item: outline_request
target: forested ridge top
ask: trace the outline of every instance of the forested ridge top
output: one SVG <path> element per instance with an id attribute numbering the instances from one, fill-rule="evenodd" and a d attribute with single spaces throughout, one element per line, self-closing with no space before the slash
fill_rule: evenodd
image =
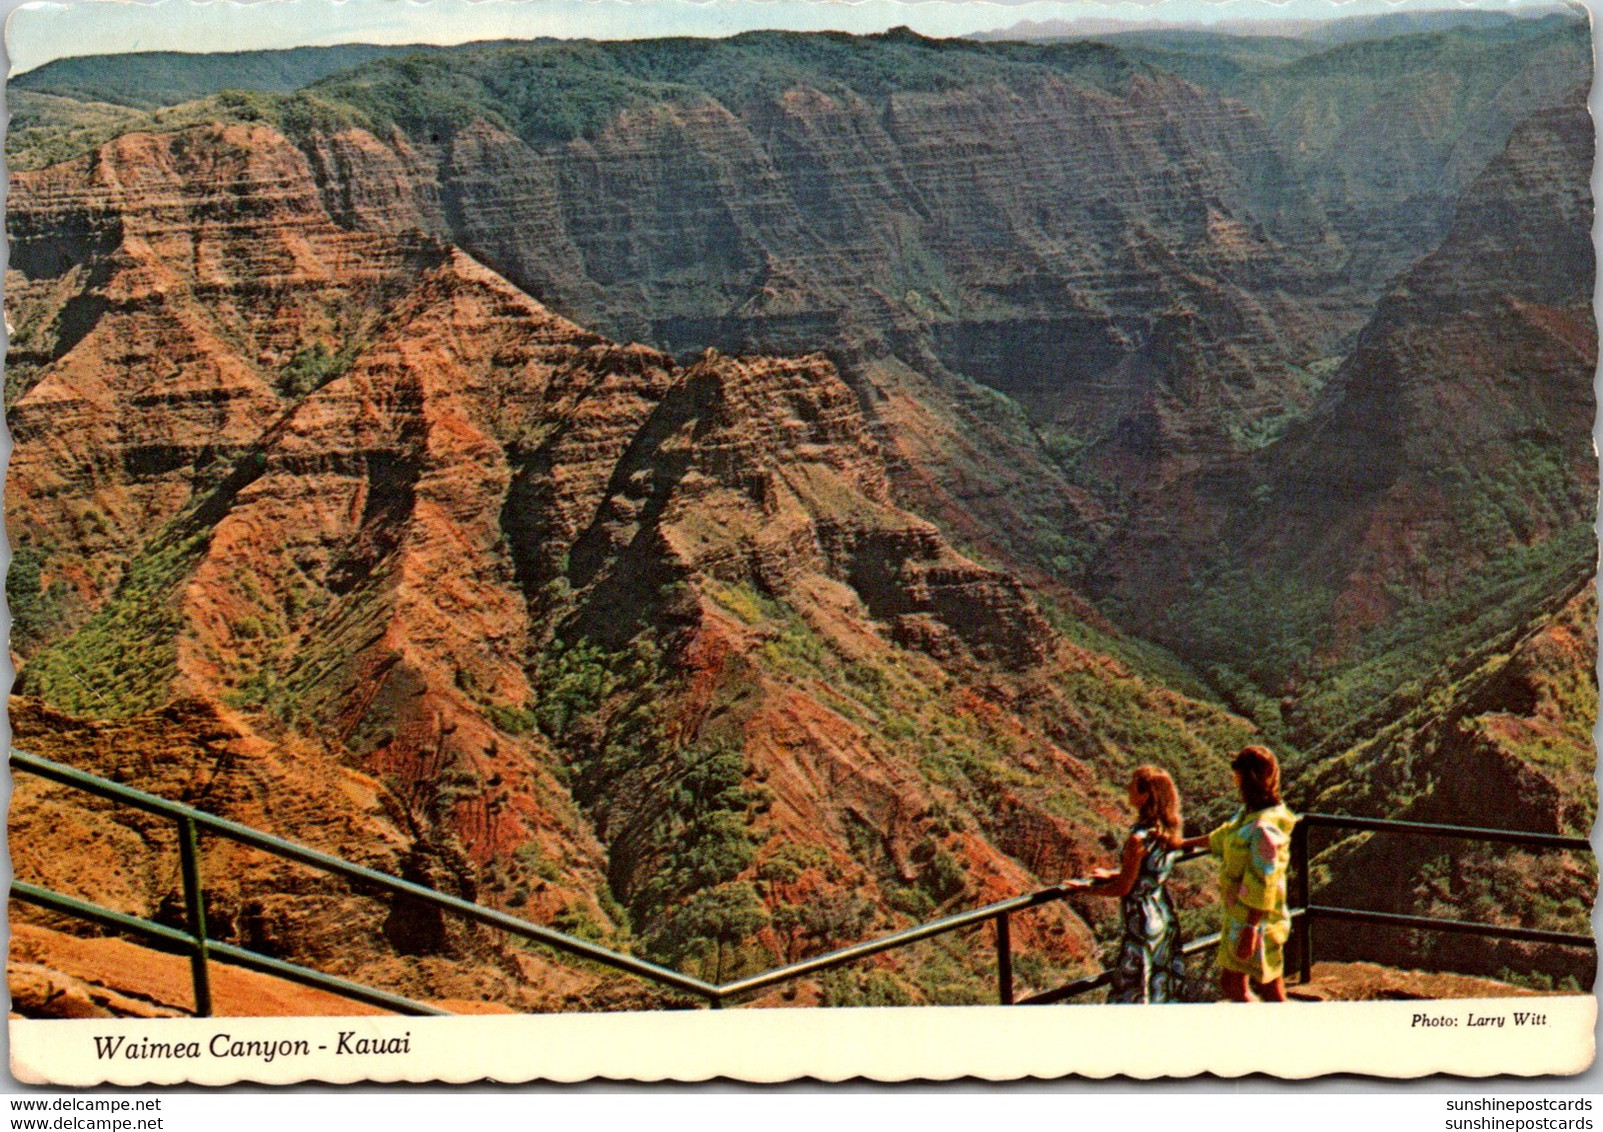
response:
<path id="1" fill-rule="evenodd" d="M 150 110 L 229 90 L 284 94 L 373 63 L 406 59 L 450 60 L 464 72 L 489 68 L 496 53 L 547 55 L 583 67 L 611 69 L 630 79 L 684 84 L 714 93 L 747 83 L 733 72 L 747 72 L 757 82 L 825 76 L 861 92 L 954 85 L 982 73 L 985 65 L 1030 64 L 1079 71 L 1096 45 L 1122 47 L 1162 62 L 1211 59 L 1216 68 L 1223 60 L 1236 73 L 1347 65 L 1351 52 L 1370 52 L 1369 61 L 1395 64 L 1430 51 L 1437 41 L 1513 43 L 1563 27 L 1585 26 L 1584 14 L 1566 10 L 1533 16 L 1477 12 L 1442 12 L 1438 20 L 1351 18 L 1334 20 L 1295 37 L 1231 34 L 1199 29 L 1134 30 L 1061 40 L 932 39 L 902 27 L 871 36 L 837 32 L 753 31 L 725 38 L 678 37 L 648 40 L 500 40 L 450 44 L 352 44 L 238 52 L 133 52 L 58 59 L 9 79 L 10 89 Z M 895 59 L 882 55 L 867 66 L 853 44 L 899 45 L 906 50 Z M 945 75 L 916 58 L 915 52 L 935 54 L 958 71 Z M 1382 41 L 1389 45 L 1379 57 L 1366 45 Z"/>

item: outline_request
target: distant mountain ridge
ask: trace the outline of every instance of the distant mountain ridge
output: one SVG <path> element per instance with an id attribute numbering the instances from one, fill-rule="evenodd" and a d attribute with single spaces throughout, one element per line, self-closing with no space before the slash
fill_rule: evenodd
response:
<path id="1" fill-rule="evenodd" d="M 1495 28 L 1510 20 L 1539 18 L 1557 12 L 1575 12 L 1575 5 L 1557 2 L 1524 7 L 1517 12 L 1453 8 L 1319 19 L 1226 19 L 1203 24 L 1158 20 L 1142 21 L 1089 17 L 1074 19 L 1024 20 L 1005 28 L 973 33 L 969 38 L 986 41 L 1043 40 L 1126 37 L 1132 39 L 1147 37 L 1199 44 L 1229 37 L 1304 41 L 1311 45 L 1327 45 L 1462 28 L 1482 29 Z"/>

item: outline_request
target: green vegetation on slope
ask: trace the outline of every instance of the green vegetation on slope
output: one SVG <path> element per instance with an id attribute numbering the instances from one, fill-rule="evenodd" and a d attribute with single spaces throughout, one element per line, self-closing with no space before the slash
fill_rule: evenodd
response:
<path id="1" fill-rule="evenodd" d="M 677 680 L 648 634 L 621 650 L 607 651 L 588 641 L 554 642 L 536 666 L 534 720 L 564 761 L 563 770 L 574 799 L 586 810 L 609 849 L 609 884 L 647 954 L 675 966 L 696 967 L 715 982 L 767 957 L 744 946 L 769 918 L 750 882 L 738 879 L 752 864 L 759 839 L 752 822 L 769 804 L 766 790 L 753 783 L 740 751 L 717 733 L 681 743 L 670 736 L 666 715 Z"/>
<path id="2" fill-rule="evenodd" d="M 198 100 L 145 112 L 129 111 L 124 114 L 101 114 L 64 99 L 53 99 L 47 111 L 30 120 L 39 123 L 7 134 L 6 145 L 7 162 L 14 171 L 37 169 L 84 154 L 119 136 L 132 131 L 173 132 L 211 123 L 263 122 L 282 130 L 291 140 L 302 141 L 313 133 L 326 134 L 351 126 L 371 127 L 375 124 L 358 110 L 306 93 L 280 94 L 229 91 Z M 7 396 L 14 398 L 13 382 L 8 381 Z"/>
<path id="3" fill-rule="evenodd" d="M 349 44 L 325 47 L 302 47 L 283 50 L 214 53 L 146 52 L 72 57 L 54 61 L 8 79 L 8 97 L 20 92 L 43 93 L 85 102 L 110 104 L 144 110 L 191 101 L 227 90 L 288 93 L 329 75 L 386 56 L 441 49 L 432 47 Z"/>
<path id="4" fill-rule="evenodd" d="M 1294 804 L 1322 811 L 1548 833 L 1587 834 L 1597 815 L 1595 728 L 1597 717 L 1595 588 L 1587 571 L 1570 576 L 1527 620 L 1419 680 L 1359 723 L 1352 747 L 1321 749 L 1292 775 Z M 1590 855 L 1385 834 L 1315 838 L 1315 896 L 1323 903 L 1586 935 L 1597 882 L 1596 864 Z M 1575 950 L 1424 932 L 1396 932 L 1334 925 L 1321 929 L 1321 949 L 1327 955 L 1508 978 L 1547 988 L 1556 983 L 1591 985 L 1594 956 Z"/>
<path id="5" fill-rule="evenodd" d="M 6 94 L 10 114 L 5 143 L 9 167 L 16 171 L 43 168 L 88 151 L 121 134 L 149 126 L 151 116 L 134 108 L 33 92 L 13 86 Z M 13 383 L 8 373 L 7 401 L 14 400 Z"/>
<path id="6" fill-rule="evenodd" d="M 1442 671 L 1456 672 L 1477 655 L 1505 639 L 1557 595 L 1568 593 L 1594 570 L 1596 541 L 1591 524 L 1577 524 L 1560 537 L 1533 547 L 1516 546 L 1499 553 L 1469 575 L 1451 598 L 1405 606 L 1384 625 L 1367 634 L 1350 663 L 1323 677 L 1298 700 L 1298 731 L 1322 737 L 1326 749 L 1356 741 L 1368 731 L 1366 716 L 1393 717 L 1422 695 L 1424 686 Z"/>
<path id="7" fill-rule="evenodd" d="M 182 585 L 204 552 L 210 535 L 206 532 L 191 533 L 178 523 L 156 538 L 133 560 L 112 598 L 73 635 L 30 660 L 17 692 L 38 696 L 72 714 L 92 718 L 119 718 L 155 708 L 166 702 L 175 666 L 178 637 L 184 627 L 177 606 Z"/>
<path id="8" fill-rule="evenodd" d="M 1377 719 L 1388 719 L 1444 666 L 1451 668 L 1525 623 L 1553 595 L 1571 591 L 1576 578 L 1590 575 L 1596 544 L 1591 523 L 1568 520 L 1581 490 L 1550 448 L 1520 440 L 1492 473 L 1449 466 L 1430 477 L 1454 509 L 1437 524 L 1452 533 L 1452 545 L 1437 547 L 1432 572 L 1447 583 L 1424 595 L 1402 577 L 1388 583 L 1389 612 L 1385 620 L 1341 642 L 1339 655 L 1334 652 L 1336 586 L 1287 562 L 1277 569 L 1254 568 L 1224 560 L 1197 577 L 1160 622 L 1160 638 L 1176 642 L 1176 649 L 1240 710 L 1257 720 L 1275 740 L 1297 747 L 1317 744 L 1326 752 L 1359 741 Z M 1293 694 L 1292 715 L 1283 719 L 1281 699 Z"/>
<path id="9" fill-rule="evenodd" d="M 12 651 L 24 656 L 31 654 L 57 632 L 74 595 L 71 585 L 58 576 L 51 578 L 52 557 L 46 549 L 35 545 L 24 544 L 14 547 L 6 583 L 7 604 L 11 619 L 10 641 Z"/>

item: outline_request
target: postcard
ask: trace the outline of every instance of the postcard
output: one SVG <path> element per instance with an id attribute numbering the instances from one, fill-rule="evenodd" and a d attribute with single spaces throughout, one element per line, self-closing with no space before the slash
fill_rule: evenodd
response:
<path id="1" fill-rule="evenodd" d="M 1590 15 L 1569 3 L 904 4 L 303 0 L 270 5 L 27 3 L 9 18 L 5 415 L 14 446 L 5 481 L 11 662 L 11 1072 L 31 1083 L 1034 1077 L 1582 1072 L 1593 1060 L 1597 490 Z"/>

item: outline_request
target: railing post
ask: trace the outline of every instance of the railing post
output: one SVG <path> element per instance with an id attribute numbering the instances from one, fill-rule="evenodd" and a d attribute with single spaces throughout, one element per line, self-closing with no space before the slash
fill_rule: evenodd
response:
<path id="1" fill-rule="evenodd" d="M 179 820 L 179 843 L 187 922 L 194 941 L 190 955 L 196 1017 L 210 1017 L 213 1009 L 209 972 L 209 948 L 199 865 L 198 831 L 193 818 L 184 817 Z"/>
<path id="2" fill-rule="evenodd" d="M 999 1000 L 1001 1005 L 1013 1005 L 1014 997 L 1010 928 L 1010 916 L 1006 913 L 1002 913 L 995 918 Z"/>
<path id="3" fill-rule="evenodd" d="M 1297 923 L 1297 954 L 1299 961 L 1299 979 L 1302 984 L 1311 983 L 1313 960 L 1313 929 L 1312 914 L 1307 910 L 1311 903 L 1311 880 L 1309 864 L 1309 828 L 1306 822 L 1299 822 L 1294 828 L 1292 838 L 1293 869 L 1296 880 L 1297 906 L 1304 910 Z"/>

